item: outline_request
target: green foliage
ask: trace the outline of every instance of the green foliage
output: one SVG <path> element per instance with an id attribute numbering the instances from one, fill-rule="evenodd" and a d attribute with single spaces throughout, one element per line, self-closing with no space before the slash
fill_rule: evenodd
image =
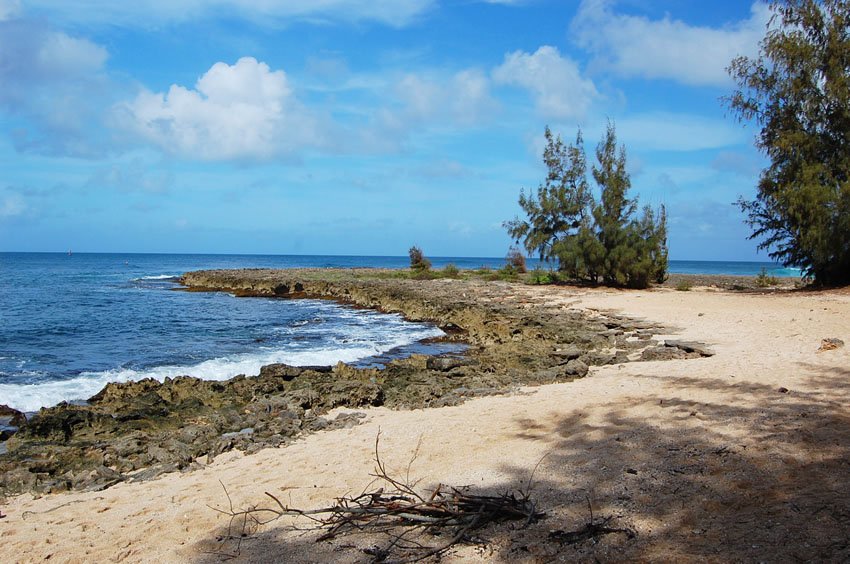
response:
<path id="1" fill-rule="evenodd" d="M 443 269 L 442 273 L 444 277 L 453 278 L 458 278 L 460 272 L 457 266 L 451 263 L 445 265 Z"/>
<path id="2" fill-rule="evenodd" d="M 753 229 L 751 238 L 759 240 L 759 248 L 768 250 L 770 257 L 788 266 L 801 267 L 807 276 L 822 284 L 850 284 L 850 33 L 850 0 L 785 0 L 771 4 L 774 19 L 761 43 L 758 58 L 739 57 L 733 60 L 728 70 L 738 87 L 726 101 L 741 121 L 753 121 L 761 127 L 756 144 L 771 163 L 760 173 L 755 200 L 739 199 L 738 204 L 747 215 L 747 222 Z"/>
<path id="3" fill-rule="evenodd" d="M 778 285 L 780 283 L 776 277 L 769 275 L 763 266 L 756 278 L 756 286 L 760 288 L 765 288 Z"/>
<path id="4" fill-rule="evenodd" d="M 521 272 L 517 268 L 510 264 L 506 264 L 501 268 L 496 271 L 491 277 L 491 279 L 510 281 L 517 281 Z"/>
<path id="5" fill-rule="evenodd" d="M 506 264 L 512 268 L 517 273 L 527 273 L 526 259 L 519 249 L 512 246 L 506 256 Z"/>
<path id="6" fill-rule="evenodd" d="M 679 291 L 690 291 L 692 288 L 692 282 L 686 279 L 681 279 L 676 285 L 676 290 Z"/>
<path id="7" fill-rule="evenodd" d="M 577 134 L 575 144 L 566 145 L 547 128 L 545 134 L 547 145 L 544 151 L 544 161 L 548 169 L 546 180 L 538 187 L 536 196 L 523 190 L 518 202 L 528 217 L 524 220 L 517 218 L 504 224 L 510 236 L 547 262 L 557 261 L 559 270 L 572 279 L 620 286 L 645 287 L 652 282 L 663 282 L 666 278 L 668 258 L 667 248 L 666 211 L 663 205 L 657 215 L 650 207 L 645 207 L 637 218 L 638 203 L 627 196 L 631 183 L 626 167 L 625 149 L 617 145 L 615 127 L 610 123 L 605 136 L 596 149 L 597 164 L 592 167 L 592 175 L 598 190 L 598 198 L 594 196 L 587 178 L 587 165 L 581 132 Z"/>
<path id="8" fill-rule="evenodd" d="M 556 280 L 551 276 L 550 277 L 550 273 L 544 270 L 538 266 L 530 272 L 527 280 L 529 284 L 535 285 L 539 285 L 550 284 Z"/>
<path id="9" fill-rule="evenodd" d="M 429 271 L 431 267 L 431 263 L 425 256 L 422 249 L 415 245 L 409 249 L 410 267 L 413 270 L 420 273 L 425 273 Z"/>
<path id="10" fill-rule="evenodd" d="M 553 245 L 573 234 L 588 214 L 593 201 L 586 177 L 586 160 L 581 132 L 579 131 L 574 145 L 564 145 L 560 137 L 555 138 L 547 126 L 545 130 L 546 146 L 543 157 L 548 170 L 547 178 L 537 189 L 536 196 L 529 191 L 521 190 L 519 205 L 526 213 L 527 219 L 516 218 L 504 224 L 510 236 L 519 243 L 521 239 L 529 253 L 536 253 L 540 259 L 549 262 L 555 258 Z"/>

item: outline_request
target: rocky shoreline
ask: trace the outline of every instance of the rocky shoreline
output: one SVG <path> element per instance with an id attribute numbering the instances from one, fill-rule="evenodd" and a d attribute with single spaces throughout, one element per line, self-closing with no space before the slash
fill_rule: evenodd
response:
<path id="1" fill-rule="evenodd" d="M 517 293 L 518 284 L 476 280 L 414 280 L 389 277 L 373 270 L 250 270 L 189 272 L 180 279 L 189 291 L 225 291 L 240 296 L 265 296 L 330 299 L 360 307 L 400 313 L 410 320 L 434 322 L 447 333 L 447 340 L 467 344 L 466 353 L 431 357 L 419 355 L 389 362 L 384 368 L 355 368 L 341 363 L 332 367 L 295 367 L 277 364 L 263 367 L 259 375 L 239 376 L 225 382 L 204 381 L 189 375 L 160 382 L 151 379 L 107 386 L 84 405 L 63 404 L 42 410 L 26 422 L 10 412 L 20 430 L 7 441 L 8 452 L 0 456 L 0 494 L 102 489 L 119 482 L 151 479 L 165 472 L 186 471 L 203 466 L 220 453 L 234 449 L 250 452 L 286 444 L 307 432 L 356 425 L 363 414 L 349 411 L 327 418 L 330 409 L 378 406 L 401 409 L 456 405 L 471 397 L 508 393 L 520 386 L 566 381 L 587 376 L 589 367 L 645 360 L 661 360 L 709 356 L 713 353 L 702 344 L 658 339 L 656 335 L 673 332 L 653 322 L 526 299 Z"/>

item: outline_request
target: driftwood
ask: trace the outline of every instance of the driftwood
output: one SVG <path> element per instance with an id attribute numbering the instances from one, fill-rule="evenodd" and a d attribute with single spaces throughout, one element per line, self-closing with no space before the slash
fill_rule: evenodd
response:
<path id="1" fill-rule="evenodd" d="M 363 549 L 376 562 L 413 562 L 441 555 L 458 543 L 483 541 L 473 536 L 474 532 L 491 523 L 521 520 L 523 528 L 544 517 L 530 497 L 534 471 L 524 490 L 508 491 L 501 495 L 478 495 L 468 487 L 453 487 L 440 484 L 428 493 L 420 493 L 409 477 L 411 465 L 419 449 L 418 445 L 407 469 L 407 477 L 403 480 L 392 477 L 379 456 L 379 432 L 375 444 L 376 467 L 370 487 L 378 481 L 383 487 L 356 495 L 337 498 L 332 506 L 318 509 L 304 510 L 288 506 L 272 493 L 264 493 L 274 504 L 267 507 L 254 506 L 243 510 L 235 510 L 229 495 L 222 484 L 229 502 L 229 510 L 211 508 L 230 517 L 227 533 L 218 540 L 235 542 L 235 553 L 218 555 L 235 557 L 239 555 L 241 543 L 261 526 L 285 516 L 301 517 L 309 521 L 308 527 L 292 526 L 293 530 L 321 532 L 316 542 L 326 541 L 347 534 L 377 535 L 386 539 L 384 545 Z M 608 520 L 594 521 L 591 512 L 591 521 L 582 529 L 571 533 L 556 532 L 552 538 L 563 543 L 571 543 L 614 532 L 626 532 L 626 530 L 607 528 Z M 434 544 L 437 537 L 445 540 Z"/>

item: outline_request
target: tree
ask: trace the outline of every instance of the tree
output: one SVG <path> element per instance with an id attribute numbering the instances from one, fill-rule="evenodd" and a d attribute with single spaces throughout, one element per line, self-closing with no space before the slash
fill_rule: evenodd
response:
<path id="1" fill-rule="evenodd" d="M 424 254 L 420 247 L 414 245 L 409 250 L 410 268 L 415 271 L 421 273 L 427 272 L 431 267 L 431 262 Z"/>
<path id="2" fill-rule="evenodd" d="M 822 284 L 850 284 L 850 31 L 850 0 L 785 0 L 771 4 L 773 14 L 757 58 L 739 57 L 733 60 L 728 70 L 738 87 L 726 101 L 740 121 L 753 121 L 761 127 L 755 143 L 771 162 L 760 174 L 755 199 L 737 201 L 753 231 L 750 238 L 759 240 L 759 248 L 768 250 L 770 257 L 788 266 L 801 267 L 805 275 Z"/>
<path id="3" fill-rule="evenodd" d="M 592 199 L 586 176 L 586 162 L 581 131 L 577 133 L 575 145 L 564 145 L 560 137 L 555 138 L 547 125 L 545 132 L 546 145 L 543 158 L 548 170 L 547 178 L 537 189 L 536 195 L 522 189 L 519 200 L 520 207 L 526 212 L 527 220 L 515 219 L 504 224 L 512 238 L 519 242 L 522 238 L 525 247 L 530 253 L 538 255 L 541 261 L 550 262 L 555 259 L 554 244 L 576 233 L 589 211 Z"/>
<path id="4" fill-rule="evenodd" d="M 508 233 L 530 252 L 539 254 L 541 260 L 556 261 L 559 269 L 573 279 L 644 288 L 652 281 L 662 281 L 666 278 L 667 262 L 666 233 L 666 210 L 662 207 L 657 217 L 648 206 L 640 218 L 634 218 L 638 203 L 626 196 L 631 185 L 627 170 L 625 149 L 617 145 L 614 124 L 609 124 L 605 136 L 596 149 L 597 164 L 592 167 L 592 174 L 599 193 L 598 202 L 591 189 L 587 177 L 587 167 L 581 132 L 577 134 L 575 144 L 565 146 L 559 137 L 555 138 L 547 126 L 545 134 L 547 144 L 544 153 L 544 161 L 548 170 L 546 180 L 538 187 L 536 195 L 521 190 L 519 202 L 528 219 L 517 218 L 505 223 Z"/>

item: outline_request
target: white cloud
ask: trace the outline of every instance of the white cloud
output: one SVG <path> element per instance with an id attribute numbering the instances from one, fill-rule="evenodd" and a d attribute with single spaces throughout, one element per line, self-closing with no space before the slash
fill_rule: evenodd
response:
<path id="1" fill-rule="evenodd" d="M 158 145 L 167 152 L 201 160 L 263 159 L 289 153 L 298 148 L 320 144 L 317 122 L 295 98 L 286 75 L 282 70 L 273 71 L 266 64 L 244 56 L 233 65 L 220 62 L 213 65 L 197 82 L 193 89 L 173 84 L 166 93 L 141 92 L 135 99 L 116 108 L 116 116 L 120 123 Z"/>
<path id="2" fill-rule="evenodd" d="M 592 81 L 583 77 L 575 61 L 561 55 L 554 46 L 542 46 L 534 54 L 518 51 L 506 55 L 503 64 L 493 70 L 493 80 L 498 83 L 519 86 L 532 92 L 538 112 L 546 117 L 555 119 L 580 118 L 584 116 L 598 93 Z"/>
<path id="3" fill-rule="evenodd" d="M 352 22 L 373 21 L 392 26 L 401 27 L 409 24 L 428 10 L 435 4 L 435 0 L 138 0 L 131 2 L 108 0 L 27 0 L 27 8 L 31 13 L 45 15 L 53 20 L 71 24 L 146 27 L 204 19 L 239 17 L 264 25 L 280 25 L 293 20 L 310 20 L 320 22 L 332 22 L 343 21 Z"/>
<path id="4" fill-rule="evenodd" d="M 651 20 L 646 17 L 621 14 L 613 11 L 613 0 L 584 0 L 571 26 L 572 35 L 577 44 L 595 55 L 597 64 L 622 76 L 655 79 L 670 79 L 690 85 L 726 86 L 730 80 L 725 70 L 733 58 L 739 55 L 754 55 L 757 51 L 758 41 L 764 36 L 770 15 L 768 6 L 758 1 L 752 5 L 749 19 L 719 28 L 695 26 L 668 17 L 658 20 Z"/>
<path id="5" fill-rule="evenodd" d="M 86 39 L 74 37 L 47 27 L 44 23 L 18 19 L 0 21 L 0 111 L 27 118 L 29 123 L 26 127 L 13 132 L 13 139 L 18 149 L 46 153 L 88 156 L 97 151 L 92 142 L 91 133 L 100 118 L 100 100 L 107 88 L 103 88 L 105 80 L 104 66 L 108 57 L 106 49 Z"/>

